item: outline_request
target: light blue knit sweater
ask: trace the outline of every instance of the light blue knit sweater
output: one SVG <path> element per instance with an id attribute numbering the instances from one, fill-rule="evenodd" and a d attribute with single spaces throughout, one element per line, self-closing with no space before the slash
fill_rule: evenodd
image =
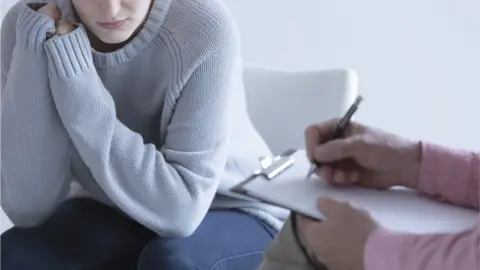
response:
<path id="1" fill-rule="evenodd" d="M 1 206 L 15 225 L 23 227 L 39 225 L 68 197 L 72 179 L 77 179 L 92 197 L 119 210 L 162 236 L 183 236 L 191 234 L 195 230 L 210 208 L 238 208 L 257 216 L 278 229 L 287 213 L 284 209 L 233 198 L 228 195 L 228 189 L 248 176 L 259 166 L 258 158 L 271 153 L 252 125 L 247 114 L 242 79 L 242 65 L 238 32 L 231 16 L 219 0 L 154 0 L 152 9 L 143 28 L 133 40 L 120 50 L 103 54 L 92 49 L 82 25 L 68 35 L 46 39 L 47 32 L 54 30 L 54 23 L 50 18 L 35 12 L 39 5 L 18 3 L 7 14 L 2 25 L 2 56 Z"/>

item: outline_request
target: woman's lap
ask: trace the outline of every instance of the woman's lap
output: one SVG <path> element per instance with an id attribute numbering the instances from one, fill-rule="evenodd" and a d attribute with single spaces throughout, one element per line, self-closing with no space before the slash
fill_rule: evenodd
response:
<path id="1" fill-rule="evenodd" d="M 13 228 L 2 235 L 2 247 L 1 252 L 2 262 L 2 269 L 12 270 L 35 269 L 120 269 L 134 269 L 136 262 L 135 256 L 139 255 L 143 246 L 156 236 L 153 233 L 137 223 L 127 218 L 111 208 L 90 199 L 75 199 L 64 202 L 51 218 L 39 227 L 25 229 Z"/>
<path id="2" fill-rule="evenodd" d="M 48 221 L 39 227 L 26 229 L 13 228 L 3 234 L 1 251 L 2 265 L 1 269 L 7 270 L 40 269 L 83 269 L 124 269 L 128 270 L 165 269 L 253 269 L 259 265 L 262 259 L 262 255 L 272 240 L 274 231 L 260 222 L 255 218 L 238 211 L 210 211 L 195 233 L 185 238 L 159 238 L 151 231 L 124 216 L 113 209 L 89 199 L 74 199 L 63 204 Z"/>
<path id="3" fill-rule="evenodd" d="M 242 269 L 255 269 L 260 265 L 263 254 L 274 237 L 274 231 L 268 227 L 262 224 L 255 218 L 241 212 L 231 211 L 213 211 L 208 214 L 204 221 L 192 236 L 184 239 L 163 239 L 159 237 L 151 241 L 141 253 L 139 261 L 139 270 L 156 269 L 217 269 L 227 269 L 231 270 Z"/>

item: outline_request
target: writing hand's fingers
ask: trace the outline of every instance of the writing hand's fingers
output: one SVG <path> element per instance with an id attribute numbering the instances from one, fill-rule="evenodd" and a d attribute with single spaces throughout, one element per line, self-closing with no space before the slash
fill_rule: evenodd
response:
<path id="1" fill-rule="evenodd" d="M 333 180 L 333 176 L 335 171 L 334 170 L 331 166 L 327 165 L 322 165 L 317 171 L 316 173 L 324 180 L 330 182 L 334 181 Z"/>
<path id="2" fill-rule="evenodd" d="M 55 21 L 60 20 L 61 16 L 61 12 L 59 10 L 56 6 L 56 5 L 50 3 L 45 5 L 38 10 L 39 13 L 46 15 L 50 17 Z"/>
<path id="3" fill-rule="evenodd" d="M 320 163 L 328 163 L 350 159 L 354 159 L 354 158 L 358 151 L 360 146 L 360 141 L 358 136 L 355 136 L 342 139 L 338 139 L 331 141 L 325 143 L 315 148 L 313 154 L 313 159 Z"/>
<path id="4" fill-rule="evenodd" d="M 345 170 L 333 168 L 331 170 L 331 175 L 329 179 L 324 179 L 327 181 L 331 183 L 331 184 L 343 186 L 346 185 L 352 185 L 358 183 L 360 179 L 360 174 L 358 170 Z"/>
<path id="5" fill-rule="evenodd" d="M 341 184 L 339 185 L 346 184 L 347 180 L 347 173 L 341 170 L 335 170 L 333 177 L 333 179 L 332 179 L 335 184 Z"/>
<path id="6" fill-rule="evenodd" d="M 358 183 L 360 180 L 360 175 L 359 171 L 351 171 L 347 173 L 347 177 L 346 184 L 348 185 L 352 185 Z"/>
<path id="7" fill-rule="evenodd" d="M 314 150 L 318 145 L 326 141 L 331 134 L 333 129 L 335 125 L 338 121 L 337 119 L 333 119 L 323 123 L 309 126 L 305 131 L 306 149 L 309 159 L 312 159 Z"/>

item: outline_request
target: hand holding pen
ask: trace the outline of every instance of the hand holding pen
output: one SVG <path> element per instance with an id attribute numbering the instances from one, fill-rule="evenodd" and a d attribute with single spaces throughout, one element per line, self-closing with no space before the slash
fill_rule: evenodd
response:
<path id="1" fill-rule="evenodd" d="M 351 121 L 351 119 L 355 112 L 357 111 L 360 104 L 363 100 L 363 96 L 358 96 L 342 118 L 337 122 L 331 132 L 331 134 L 329 137 L 328 135 L 323 138 L 323 142 L 339 139 L 343 137 Z M 318 170 L 321 165 L 315 159 L 311 162 L 313 163 L 310 169 L 307 174 L 306 179 L 310 178 L 310 176 Z M 307 135 L 307 145 L 308 143 L 308 137 Z M 314 141 L 310 142 L 314 144 Z"/>
<path id="2" fill-rule="evenodd" d="M 315 172 L 324 180 L 336 185 L 349 185 L 356 184 L 366 187 L 378 189 L 383 189 L 399 185 L 412 188 L 416 187 L 419 172 L 421 151 L 420 143 L 401 138 L 385 132 L 350 121 L 352 113 L 358 108 L 351 108 L 341 120 L 336 119 L 310 126 L 306 131 L 306 148 L 308 157 L 314 164 L 309 172 L 308 178 Z M 358 107 L 359 101 L 352 106 Z"/>

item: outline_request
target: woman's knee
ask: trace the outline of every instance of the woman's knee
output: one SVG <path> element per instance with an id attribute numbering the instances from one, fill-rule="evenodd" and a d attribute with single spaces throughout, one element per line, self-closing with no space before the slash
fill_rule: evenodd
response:
<path id="1" fill-rule="evenodd" d="M 1 236 L 1 269 L 7 270 L 20 269 L 26 269 L 26 266 L 24 267 L 21 266 L 22 261 L 18 260 L 23 256 L 18 253 L 16 249 L 15 243 L 19 243 L 19 241 L 15 241 L 15 236 L 18 229 L 16 228 L 11 228 L 3 233 Z"/>
<path id="2" fill-rule="evenodd" d="M 260 265 L 264 251 L 268 246 L 272 239 L 272 232 L 266 226 L 256 219 L 242 212 L 232 211 L 210 211 L 198 228 L 191 236 L 185 238 L 165 239 L 158 237 L 145 246 L 139 257 L 138 264 L 138 270 L 152 270 L 163 269 L 167 270 L 186 269 L 204 270 L 217 269 L 255 269 Z"/>
<path id="3" fill-rule="evenodd" d="M 261 263 L 263 256 L 263 251 L 254 249 L 248 251 L 244 250 L 230 255 L 227 247 L 227 253 L 217 246 L 206 241 L 200 245 L 196 242 L 192 242 L 189 238 L 170 240 L 166 240 L 158 238 L 146 246 L 141 253 L 138 260 L 137 270 L 175 270 L 179 269 L 186 270 L 204 270 L 227 269 L 256 269 Z M 233 241 L 230 245 L 236 245 Z"/>
<path id="4" fill-rule="evenodd" d="M 36 234 L 37 228 L 30 228 L 26 229 L 13 227 L 1 235 L 1 270 L 16 270 L 39 269 L 61 269 L 62 265 L 57 264 L 54 256 L 49 257 L 50 252 L 35 244 L 35 243 L 27 240 L 31 238 L 30 236 Z"/>
<path id="5" fill-rule="evenodd" d="M 1 237 L 2 244 L 1 251 L 1 269 L 9 270 L 38 269 L 130 269 L 126 267 L 126 261 L 130 266 L 135 265 L 140 249 L 154 237 L 153 233 L 108 207 L 89 199 L 74 199 L 63 203 L 42 225 L 27 229 L 13 228 L 5 232 Z M 107 264 L 115 265 L 115 267 L 100 267 Z"/>

